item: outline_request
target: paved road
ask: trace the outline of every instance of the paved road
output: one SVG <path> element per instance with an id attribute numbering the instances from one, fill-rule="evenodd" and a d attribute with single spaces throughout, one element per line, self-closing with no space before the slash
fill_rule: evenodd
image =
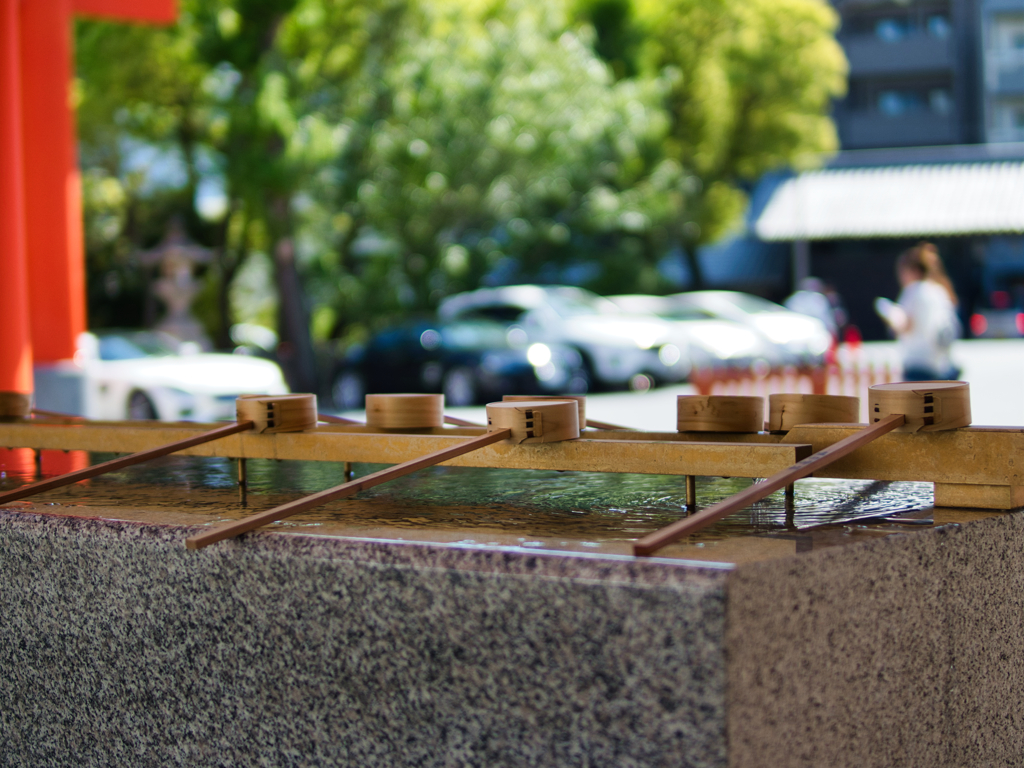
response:
<path id="1" fill-rule="evenodd" d="M 1024 339 L 1006 340 L 975 340 L 959 342 L 954 349 L 955 360 L 963 369 L 962 378 L 971 383 L 971 396 L 973 424 L 980 425 L 1024 426 L 1024 393 L 1021 388 L 1024 381 Z"/>
<path id="2" fill-rule="evenodd" d="M 979 425 L 1024 426 L 1024 394 L 1021 389 L 1024 378 L 1024 339 L 1015 340 L 972 340 L 959 342 L 954 349 L 954 357 L 963 370 L 962 378 L 971 383 L 973 423 Z M 683 385 L 656 389 L 646 393 L 606 393 L 589 396 L 587 405 L 588 415 L 599 420 L 647 430 L 673 431 L 675 427 L 675 399 L 678 394 L 694 394 L 693 386 Z M 875 361 L 897 360 L 895 345 L 891 343 L 864 344 L 863 355 Z M 486 419 L 483 407 L 448 409 L 452 415 L 482 422 Z"/>

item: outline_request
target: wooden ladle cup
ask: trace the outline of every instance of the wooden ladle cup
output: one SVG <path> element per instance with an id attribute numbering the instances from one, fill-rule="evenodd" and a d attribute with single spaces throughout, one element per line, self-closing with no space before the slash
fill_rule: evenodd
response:
<path id="1" fill-rule="evenodd" d="M 707 526 L 830 464 L 860 447 L 891 431 L 897 430 L 917 432 L 960 428 L 970 424 L 969 386 L 966 382 L 935 381 L 931 382 L 901 382 L 873 386 L 869 390 L 871 423 L 857 433 L 837 442 L 771 477 L 701 511 L 640 539 L 634 545 L 634 555 L 648 556 L 670 543 L 697 532 Z"/>
<path id="2" fill-rule="evenodd" d="M 240 520 L 227 522 L 186 539 L 187 549 L 198 549 L 308 510 L 333 500 L 354 495 L 361 491 L 507 439 L 516 443 L 560 441 L 579 437 L 577 404 L 572 401 L 531 401 L 527 402 L 491 403 L 487 407 L 489 432 L 457 444 L 306 497 L 279 506 Z M 428 419 L 435 419 L 431 410 Z"/>

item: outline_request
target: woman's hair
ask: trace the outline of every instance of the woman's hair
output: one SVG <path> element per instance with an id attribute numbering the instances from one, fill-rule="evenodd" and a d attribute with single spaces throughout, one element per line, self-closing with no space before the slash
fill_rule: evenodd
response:
<path id="1" fill-rule="evenodd" d="M 897 260 L 897 270 L 906 269 L 914 270 L 922 275 L 922 279 L 929 280 L 939 284 L 946 290 L 955 307 L 958 303 L 958 299 L 952 283 L 947 274 L 935 244 L 923 241 L 915 246 L 901 253 Z"/>

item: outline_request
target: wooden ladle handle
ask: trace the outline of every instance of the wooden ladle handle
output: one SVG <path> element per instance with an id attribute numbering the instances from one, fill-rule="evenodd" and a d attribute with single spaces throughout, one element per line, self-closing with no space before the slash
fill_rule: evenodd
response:
<path id="1" fill-rule="evenodd" d="M 320 422 L 332 424 L 357 425 L 364 425 L 364 423 L 357 420 L 344 417 L 335 416 L 328 414 L 322 414 L 318 414 L 318 421 Z"/>
<path id="2" fill-rule="evenodd" d="M 585 426 L 601 430 L 630 430 L 631 428 L 588 418 L 585 423 Z"/>
<path id="3" fill-rule="evenodd" d="M 905 417 L 900 414 L 893 414 L 826 448 L 765 480 L 711 506 L 700 512 L 657 531 L 635 542 L 634 554 L 638 556 L 649 556 L 661 548 L 685 536 L 696 532 L 724 517 L 740 510 L 850 453 L 856 449 L 905 424 Z"/>
<path id="4" fill-rule="evenodd" d="M 486 433 L 458 444 L 388 468 L 326 490 L 273 508 L 240 520 L 227 522 L 186 539 L 187 549 L 198 549 L 228 538 L 234 537 L 262 526 L 311 509 L 333 500 L 353 495 L 363 490 L 383 483 L 506 439 L 511 438 L 511 430 L 505 429 Z"/>
<path id="5" fill-rule="evenodd" d="M 444 424 L 455 426 L 470 427 L 481 427 L 484 425 L 471 421 L 448 415 L 443 416 Z"/>
<path id="6" fill-rule="evenodd" d="M 0 495 L 0 505 L 39 493 L 68 485 L 112 471 L 117 470 L 224 437 L 251 429 L 255 425 L 250 421 L 234 423 L 156 448 L 128 455 L 56 477 L 30 484 Z"/>
<path id="7" fill-rule="evenodd" d="M 576 403 L 568 401 L 548 402 L 493 403 L 487 406 L 489 432 L 446 448 L 288 503 L 240 520 L 227 522 L 186 539 L 186 548 L 198 549 L 316 507 L 332 500 L 353 495 L 366 489 L 501 441 L 511 440 L 517 444 L 527 442 L 551 442 L 578 438 L 579 430 Z M 400 396 L 399 407 L 393 411 L 397 419 L 405 419 L 409 412 L 420 408 L 419 395 Z M 429 419 L 440 422 L 444 416 L 428 401 Z M 422 425 L 421 416 L 415 415 L 417 425 Z M 384 402 L 382 412 L 389 410 Z"/>

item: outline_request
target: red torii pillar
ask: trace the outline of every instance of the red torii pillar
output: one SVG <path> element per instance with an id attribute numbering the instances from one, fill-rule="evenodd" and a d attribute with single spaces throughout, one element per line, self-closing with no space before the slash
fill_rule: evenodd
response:
<path id="1" fill-rule="evenodd" d="M 0 417 L 5 414 L 3 402 L 19 402 L 32 394 L 32 363 L 54 363 L 74 357 L 76 339 L 86 326 L 83 230 L 81 212 L 81 194 L 70 92 L 72 72 L 72 19 L 77 14 L 134 22 L 173 23 L 176 17 L 176 0 L 0 0 Z"/>
<path id="2" fill-rule="evenodd" d="M 25 257 L 25 224 L 22 182 L 22 129 L 20 117 L 20 67 L 18 23 L 19 0 L 0 0 L 0 418 L 10 415 L 22 415 L 27 412 L 32 388 L 32 358 L 27 299 L 28 281 Z"/>

